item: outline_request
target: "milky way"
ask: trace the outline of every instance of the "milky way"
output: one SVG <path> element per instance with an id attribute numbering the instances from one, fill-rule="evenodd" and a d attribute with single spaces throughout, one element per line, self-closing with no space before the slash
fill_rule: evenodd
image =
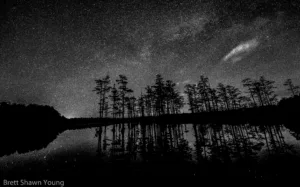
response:
<path id="1" fill-rule="evenodd" d="M 119 3 L 114 1 L 94 3 L 76 2 L 70 1 L 12 1 L 8 4 L 2 6 L 0 34 L 0 100 L 8 100 L 13 102 L 45 104 L 54 106 L 60 113 L 68 117 L 95 116 L 97 112 L 97 99 L 93 89 L 95 85 L 93 80 L 108 74 L 115 80 L 119 74 L 125 74 L 129 80 L 129 85 L 138 95 L 146 85 L 153 84 L 156 73 L 161 73 L 165 79 L 172 79 L 182 91 L 185 84 L 196 82 L 202 74 L 208 76 L 213 86 L 220 82 L 241 86 L 241 80 L 246 77 L 256 78 L 262 75 L 277 82 L 277 93 L 282 96 L 287 94 L 281 85 L 286 78 L 291 78 L 296 84 L 300 83 L 300 66 L 299 62 L 300 52 L 299 15 L 299 3 L 276 3 L 270 1 L 264 4 L 253 1 L 243 1 L 239 3 L 227 1 L 195 1 L 167 3 L 163 1 L 147 3 L 136 1 L 128 3 Z"/>
<path id="2" fill-rule="evenodd" d="M 242 59 L 241 54 L 248 52 L 250 52 L 250 51 L 258 46 L 259 42 L 256 38 L 253 39 L 249 41 L 244 42 L 240 44 L 236 47 L 228 54 L 223 58 L 224 61 L 228 61 L 230 58 L 234 62 L 240 61 Z"/>

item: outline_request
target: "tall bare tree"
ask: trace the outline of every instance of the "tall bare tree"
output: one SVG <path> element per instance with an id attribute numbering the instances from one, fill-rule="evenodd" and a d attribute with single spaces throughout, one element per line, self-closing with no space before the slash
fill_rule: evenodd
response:
<path id="1" fill-rule="evenodd" d="M 213 88 L 210 88 L 209 91 L 212 104 L 214 111 L 218 111 L 220 109 L 218 108 L 219 106 L 220 99 L 219 99 L 217 94 L 217 90 Z"/>
<path id="2" fill-rule="evenodd" d="M 96 86 L 94 90 L 99 96 L 99 117 L 102 118 L 103 118 L 106 113 L 107 115 L 108 110 L 107 95 L 109 92 L 111 88 L 109 85 L 110 83 L 110 79 L 109 75 L 106 75 L 104 78 L 98 79 L 95 80 L 96 84 Z"/>
<path id="3" fill-rule="evenodd" d="M 274 92 L 274 90 L 276 87 L 274 86 L 275 82 L 271 80 L 267 80 L 264 76 L 260 76 L 260 79 L 258 80 L 252 80 L 249 78 L 244 79 L 242 82 L 243 82 L 243 86 L 248 88 L 250 94 L 255 104 L 256 104 L 255 100 L 254 98 L 256 97 L 260 105 L 260 106 L 273 105 L 275 104 L 277 100 L 277 96 Z"/>
<path id="4" fill-rule="evenodd" d="M 211 111 L 211 107 L 210 94 L 210 90 L 209 79 L 206 77 L 202 75 L 201 74 L 200 79 L 197 85 L 198 93 L 201 97 L 201 99 L 202 99 L 205 106 L 206 111 Z"/>
<path id="5" fill-rule="evenodd" d="M 145 116 L 145 96 L 141 93 L 140 97 L 138 99 L 138 104 L 140 116 L 143 117 Z"/>
<path id="6" fill-rule="evenodd" d="M 119 93 L 117 89 L 116 88 L 115 84 L 114 84 L 111 90 L 111 95 L 109 96 L 112 102 L 112 114 L 113 118 L 116 118 L 117 116 L 118 110 L 119 112 L 120 100 Z"/>
<path id="7" fill-rule="evenodd" d="M 288 91 L 291 92 L 292 96 L 294 97 L 294 96 L 299 94 L 299 90 L 300 88 L 299 86 L 295 86 L 292 81 L 291 79 L 287 79 L 284 83 L 283 85 L 286 86 Z"/>
<path id="8" fill-rule="evenodd" d="M 243 86 L 247 88 L 248 88 L 248 93 L 249 93 L 251 98 L 253 102 L 253 105 L 256 106 L 257 106 L 257 104 L 255 100 L 254 87 L 253 82 L 254 81 L 249 78 L 246 78 L 242 80 Z"/>
<path id="9" fill-rule="evenodd" d="M 155 98 L 154 89 L 148 85 L 145 89 L 146 89 L 145 100 L 145 102 L 146 112 L 148 116 L 152 116 L 155 115 L 155 109 L 154 111 L 155 103 Z"/>
<path id="10" fill-rule="evenodd" d="M 219 83 L 217 87 L 218 96 L 225 106 L 228 111 L 230 108 L 229 96 L 225 85 L 221 83 Z"/>
<path id="11" fill-rule="evenodd" d="M 128 81 L 127 77 L 124 75 L 119 75 L 119 77 L 116 81 L 119 86 L 120 87 L 118 87 L 121 100 L 121 108 L 122 118 L 126 117 L 125 116 L 126 99 L 129 96 L 127 95 L 133 92 L 133 91 L 134 90 L 130 89 L 127 87 Z"/>
<path id="12" fill-rule="evenodd" d="M 188 102 L 188 104 L 190 108 L 191 113 L 195 113 L 197 110 L 197 106 L 196 102 L 197 92 L 196 85 L 194 84 L 187 84 L 186 83 L 184 92 L 187 96 Z"/>
<path id="13" fill-rule="evenodd" d="M 229 98 L 229 99 L 231 103 L 232 108 L 230 109 L 236 109 L 238 108 L 238 104 L 239 96 L 241 95 L 241 91 L 237 88 L 233 87 L 235 86 L 227 85 L 226 88 Z"/>
<path id="14" fill-rule="evenodd" d="M 155 109 L 157 114 L 160 115 L 164 114 L 164 110 L 165 94 L 164 90 L 165 86 L 165 83 L 161 75 L 159 74 L 156 75 L 155 85 L 153 86 L 155 95 Z"/>

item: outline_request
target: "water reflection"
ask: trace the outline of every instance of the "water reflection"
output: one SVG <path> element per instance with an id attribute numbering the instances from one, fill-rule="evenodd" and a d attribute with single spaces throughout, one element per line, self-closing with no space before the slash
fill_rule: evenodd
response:
<path id="1" fill-rule="evenodd" d="M 102 159 L 106 159 L 110 162 L 125 163 L 131 163 L 135 162 L 157 164 L 177 163 L 192 164 L 196 168 L 194 172 L 201 174 L 212 172 L 216 172 L 228 171 L 228 167 L 236 166 L 242 168 L 247 172 L 257 172 L 257 166 L 261 160 L 274 156 L 292 154 L 296 154 L 293 145 L 286 142 L 283 133 L 288 130 L 282 125 L 259 125 L 241 124 L 237 125 L 223 124 L 135 124 L 116 124 L 111 126 L 96 128 L 96 135 L 98 138 L 98 154 Z M 197 165 L 202 167 L 198 171 Z"/>
<path id="2" fill-rule="evenodd" d="M 275 177 L 285 175 L 298 174 L 294 172 L 300 167 L 300 142 L 293 136 L 300 132 L 285 125 L 243 124 L 153 124 L 126 123 L 94 128 L 68 130 L 62 133 L 44 149 L 22 154 L 16 153 L 0 157 L 0 173 L 4 173 L 4 176 L 21 177 L 34 175 L 37 171 L 42 179 L 49 176 L 58 177 L 65 177 L 66 173 L 71 176 L 89 176 L 120 175 L 138 176 L 143 175 L 183 175 L 198 176 L 207 175 L 211 176 L 238 175 L 256 177 Z"/>

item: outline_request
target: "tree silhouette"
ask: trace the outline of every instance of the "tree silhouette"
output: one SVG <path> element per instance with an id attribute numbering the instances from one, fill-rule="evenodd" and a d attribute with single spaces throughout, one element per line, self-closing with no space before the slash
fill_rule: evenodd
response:
<path id="1" fill-rule="evenodd" d="M 190 108 L 191 113 L 195 113 L 197 110 L 197 105 L 196 100 L 197 94 L 196 85 L 194 84 L 187 84 L 186 83 L 184 92 L 187 96 L 188 102 L 188 104 Z"/>
<path id="2" fill-rule="evenodd" d="M 228 90 L 227 90 L 225 85 L 221 83 L 219 83 L 217 87 L 217 89 L 218 95 L 220 99 L 225 106 L 228 111 L 230 108 L 229 99 L 230 99 L 228 94 Z"/>
<path id="3" fill-rule="evenodd" d="M 209 83 L 209 79 L 204 76 L 200 76 L 200 81 L 196 84 L 186 84 L 184 88 L 184 92 L 187 96 L 187 103 L 189 106 L 189 110 L 193 113 L 198 113 L 202 111 L 217 111 L 227 109 L 225 110 L 237 109 L 243 107 L 251 107 L 249 104 L 251 101 L 249 97 L 242 95 L 242 93 L 239 89 L 235 87 L 230 85 L 226 85 L 219 83 L 216 88 L 211 88 Z M 259 88 L 260 92 L 259 94 L 262 94 L 262 83 L 248 78 L 243 80 L 243 86 L 248 88 L 248 89 L 253 102 L 252 106 L 256 106 L 256 102 L 255 98 L 259 96 L 256 92 L 256 87 L 255 83 L 259 83 Z M 262 79 L 264 84 L 265 92 L 269 97 L 270 101 L 274 101 L 276 96 L 272 95 L 273 93 L 273 82 L 267 81 Z"/>
<path id="4" fill-rule="evenodd" d="M 105 114 L 107 115 L 108 110 L 107 95 L 111 88 L 109 85 L 110 83 L 110 79 L 109 75 L 106 75 L 104 78 L 95 80 L 96 84 L 96 86 L 94 90 L 99 96 L 99 117 L 102 118 L 103 118 Z"/>
<path id="5" fill-rule="evenodd" d="M 115 86 L 115 83 L 111 90 L 111 95 L 109 96 L 112 102 L 112 114 L 113 118 L 116 118 L 117 115 L 119 110 L 120 104 L 120 100 L 119 93 Z"/>
<path id="6" fill-rule="evenodd" d="M 242 80 L 243 86 L 247 88 L 248 88 L 248 94 L 249 92 L 251 99 L 252 97 L 253 105 L 253 106 L 257 106 L 257 104 L 255 100 L 255 96 L 254 89 L 253 81 L 249 78 L 246 78 Z"/>
<path id="7" fill-rule="evenodd" d="M 148 86 L 144 89 L 146 89 L 145 101 L 146 111 L 148 116 L 152 116 L 156 114 L 154 114 L 155 98 L 154 91 L 152 87 Z"/>
<path id="8" fill-rule="evenodd" d="M 176 97 L 175 86 L 177 85 L 170 80 L 167 80 L 165 85 L 165 89 L 166 103 L 166 113 L 169 114 L 171 113 L 171 109 L 173 105 L 174 107 L 174 101 Z"/>
<path id="9" fill-rule="evenodd" d="M 136 107 L 136 98 L 133 96 L 129 97 L 126 97 L 127 109 L 128 115 L 126 115 L 130 118 L 135 117 Z"/>
<path id="10" fill-rule="evenodd" d="M 176 89 L 176 85 L 173 81 L 169 80 L 167 80 L 165 86 L 164 93 L 165 91 L 165 105 L 166 113 L 169 114 L 174 114 L 179 112 L 180 108 L 182 108 L 184 105 L 184 100 L 183 96 L 181 96 L 179 91 L 177 90 Z"/>
<path id="11" fill-rule="evenodd" d="M 145 91 L 145 95 L 141 95 L 139 99 L 138 100 L 138 104 L 140 111 L 142 111 L 149 116 L 159 116 L 165 114 L 172 114 L 179 113 L 180 109 L 184 106 L 184 100 L 183 96 L 181 96 L 180 92 L 176 89 L 176 85 L 173 81 L 169 80 L 164 81 L 161 75 L 159 73 L 156 77 L 155 84 L 151 86 L 146 86 Z M 145 114 L 140 114 L 143 115 Z"/>
<path id="12" fill-rule="evenodd" d="M 294 96 L 299 94 L 299 89 L 300 87 L 298 86 L 296 86 L 293 84 L 291 79 L 287 79 L 284 83 L 283 85 L 286 86 L 288 91 L 291 92 L 292 96 L 294 97 Z"/>
<path id="13" fill-rule="evenodd" d="M 154 90 L 155 98 L 155 108 L 157 115 L 161 115 L 164 114 L 164 108 L 165 96 L 164 87 L 165 89 L 165 84 L 161 75 L 159 74 L 156 75 L 155 85 L 153 86 Z"/>
<path id="14" fill-rule="evenodd" d="M 68 128 L 67 123 L 67 119 L 61 116 L 61 114 L 52 107 L 45 105 L 46 106 L 41 105 L 33 104 L 26 105 L 13 103 L 3 101 L 5 102 L 0 102 L 0 114 L 1 118 L 0 133 L 0 157 L 6 154 L 7 155 L 15 152 L 22 153 L 35 150 L 40 149 L 47 146 L 50 142 L 54 140 L 58 134 Z"/>
<path id="15" fill-rule="evenodd" d="M 211 88 L 210 87 L 209 92 L 211 99 L 212 104 L 214 111 L 218 111 L 219 110 L 218 107 L 220 100 L 217 94 L 217 90 L 213 88 Z"/>
<path id="16" fill-rule="evenodd" d="M 128 83 L 127 77 L 124 75 L 120 75 L 116 82 L 119 85 L 117 89 L 115 84 L 110 88 L 110 78 L 108 75 L 104 78 L 95 80 L 97 85 L 93 91 L 96 91 L 99 96 L 99 118 L 108 117 L 109 109 L 111 109 L 112 118 L 120 117 L 125 118 L 125 114 L 129 118 L 133 118 L 139 116 L 158 116 L 166 114 L 178 114 L 185 104 L 189 104 L 189 109 L 191 113 L 207 112 L 227 110 L 236 110 L 242 108 L 248 108 L 262 106 L 277 105 L 278 101 L 275 92 L 275 82 L 271 80 L 267 80 L 263 75 L 258 80 L 247 78 L 242 80 L 243 87 L 247 88 L 248 95 L 243 95 L 239 89 L 231 85 L 224 85 L 223 83 L 219 83 L 216 88 L 211 88 L 208 77 L 201 75 L 197 84 L 186 84 L 184 87 L 184 93 L 187 97 L 187 103 L 185 103 L 184 97 L 178 90 L 175 83 L 169 79 L 165 81 L 161 75 L 157 73 L 154 85 L 147 85 L 145 89 L 145 93 L 136 98 L 133 94 L 133 90 L 127 87 Z M 298 93 L 299 87 L 293 85 L 291 79 L 287 79 L 284 84 L 292 94 L 295 97 Z M 110 97 L 110 102 L 106 99 Z M 106 94 L 111 91 L 109 96 Z M 111 104 L 109 108 L 109 103 Z"/>
<path id="17" fill-rule="evenodd" d="M 126 99 L 128 96 L 128 94 L 133 92 L 133 90 L 128 88 L 127 86 L 128 82 L 128 80 L 126 76 L 124 75 L 119 75 L 119 79 L 116 80 L 116 81 L 119 86 L 118 89 L 119 87 L 119 92 L 121 100 L 121 106 L 122 118 L 126 117 L 125 116 Z"/>
<path id="18" fill-rule="evenodd" d="M 267 80 L 263 77 L 265 76 L 261 76 L 259 80 L 260 87 L 262 94 L 261 94 L 263 98 L 265 104 L 268 105 L 272 105 L 276 103 L 277 101 L 276 97 L 278 96 L 275 93 L 274 95 L 274 90 L 276 87 L 274 85 L 275 81 L 269 80 Z"/>
<path id="19" fill-rule="evenodd" d="M 201 74 L 200 79 L 197 85 L 197 88 L 199 96 L 201 96 L 201 98 L 204 104 L 206 112 L 207 111 L 211 111 L 210 90 L 209 79 L 206 77 L 202 75 Z"/>
<path id="20" fill-rule="evenodd" d="M 137 103 L 138 101 L 138 108 L 140 115 L 138 116 L 144 117 L 145 115 L 145 97 L 141 92 L 140 98 L 139 96 Z"/>
<path id="21" fill-rule="evenodd" d="M 239 98 L 240 94 L 241 96 L 241 91 L 237 88 L 234 87 L 230 85 L 227 85 L 226 88 L 228 94 L 228 98 L 230 101 L 232 108 L 232 109 L 236 109 L 238 108 Z"/>
<path id="22" fill-rule="evenodd" d="M 276 104 L 277 100 L 277 96 L 274 92 L 274 90 L 276 87 L 274 86 L 275 82 L 271 80 L 266 80 L 264 76 L 260 76 L 260 79 L 258 80 L 252 80 L 249 78 L 244 79 L 242 82 L 244 87 L 247 87 L 254 104 L 256 107 L 255 97 L 256 97 L 260 105 L 261 106 L 272 105 Z"/>
<path id="23" fill-rule="evenodd" d="M 239 96 L 238 97 L 238 104 L 240 108 L 247 108 L 251 107 L 251 102 L 252 102 L 250 97 L 244 96 L 245 95 L 241 95 Z"/>
<path id="24" fill-rule="evenodd" d="M 175 96 L 173 97 L 172 104 L 172 112 L 173 114 L 177 114 L 179 113 L 181 108 L 184 107 L 184 97 L 182 95 L 181 96 L 179 92 L 175 92 Z"/>

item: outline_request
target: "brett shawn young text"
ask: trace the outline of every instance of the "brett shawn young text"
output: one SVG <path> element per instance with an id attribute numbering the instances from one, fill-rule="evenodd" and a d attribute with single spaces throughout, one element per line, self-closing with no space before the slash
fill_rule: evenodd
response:
<path id="1" fill-rule="evenodd" d="M 41 180 L 31 181 L 23 179 L 21 180 L 5 180 L 4 178 L 3 182 L 3 186 L 43 186 L 41 185 L 46 186 L 57 186 L 64 187 L 64 181 L 57 181 Z"/>

